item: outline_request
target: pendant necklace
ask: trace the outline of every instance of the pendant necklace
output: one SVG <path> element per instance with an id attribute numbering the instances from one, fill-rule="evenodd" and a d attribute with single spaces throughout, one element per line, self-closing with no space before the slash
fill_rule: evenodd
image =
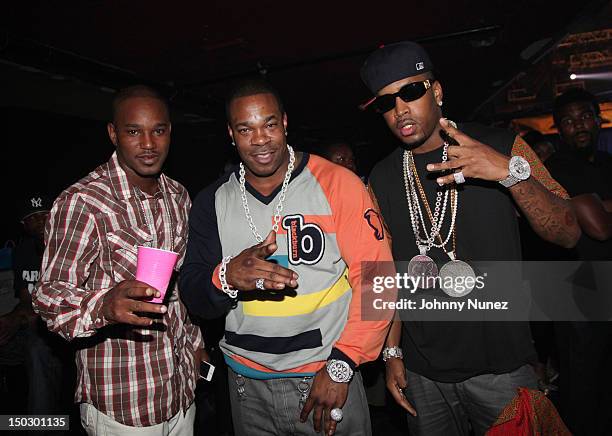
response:
<path id="1" fill-rule="evenodd" d="M 439 233 L 440 227 L 438 227 L 438 232 L 437 236 L 439 243 L 432 242 L 432 246 L 443 249 L 450 259 L 440 270 L 439 274 L 442 290 L 448 295 L 452 297 L 461 297 L 471 292 L 475 285 L 475 274 L 473 268 L 466 262 L 457 259 L 456 254 L 456 216 L 458 209 L 458 192 L 455 185 L 452 186 L 450 195 L 451 211 L 451 222 L 447 238 L 443 241 Z M 436 221 L 436 215 L 432 213 L 424 190 L 421 184 L 413 158 L 410 161 L 410 169 L 415 175 L 415 179 L 421 199 L 423 202 L 429 218 L 433 225 Z M 458 290 L 456 284 L 459 277 L 462 277 L 461 290 Z M 446 246 L 452 236 L 452 250 L 446 250 Z M 471 277 L 471 280 L 466 280 L 467 277 Z M 421 223 L 425 226 L 424 222 Z"/>
<path id="2" fill-rule="evenodd" d="M 439 231 L 443 221 L 446 210 L 449 190 L 446 188 L 444 194 L 440 189 L 437 193 L 436 198 L 436 207 L 434 215 L 431 219 L 433 224 L 429 233 L 427 231 L 420 204 L 415 182 L 416 171 L 411 170 L 414 163 L 413 156 L 411 151 L 404 151 L 403 158 L 403 167 L 404 183 L 413 232 L 419 253 L 410 260 L 408 267 L 408 274 L 413 277 L 420 277 L 423 279 L 417 281 L 419 289 L 427 289 L 433 287 L 436 281 L 429 278 L 435 279 L 438 275 L 438 268 L 435 262 L 427 254 L 433 245 L 436 237 L 439 236 Z M 442 158 L 443 163 L 447 160 L 447 152 L 448 144 L 444 143 Z M 421 226 L 425 236 L 421 237 Z M 444 200 L 442 208 L 440 209 L 443 197 Z"/>

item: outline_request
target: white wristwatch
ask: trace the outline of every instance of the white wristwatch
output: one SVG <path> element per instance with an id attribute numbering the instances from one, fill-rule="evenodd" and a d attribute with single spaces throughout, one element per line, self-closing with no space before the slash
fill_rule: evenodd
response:
<path id="1" fill-rule="evenodd" d="M 327 361 L 326 368 L 329 376 L 334 382 L 341 383 L 348 383 L 351 379 L 354 373 L 349 364 L 342 360 L 335 359 L 331 359 Z"/>
<path id="2" fill-rule="evenodd" d="M 498 182 L 504 187 L 508 188 L 516 184 L 529 178 L 531 174 L 531 170 L 529 162 L 520 156 L 512 156 L 509 163 L 509 174 L 507 178 Z"/>
<path id="3" fill-rule="evenodd" d="M 382 357 L 384 362 L 385 362 L 391 358 L 394 358 L 403 359 L 403 355 L 402 350 L 401 348 L 397 346 L 392 346 L 394 347 L 385 347 L 382 352 Z"/>

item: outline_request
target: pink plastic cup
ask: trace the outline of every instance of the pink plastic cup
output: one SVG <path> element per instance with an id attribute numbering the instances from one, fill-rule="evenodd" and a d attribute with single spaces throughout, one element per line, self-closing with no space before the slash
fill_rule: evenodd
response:
<path id="1" fill-rule="evenodd" d="M 161 295 L 159 298 L 153 298 L 149 301 L 153 303 L 162 303 L 166 293 L 174 268 L 178 259 L 178 253 L 171 251 L 141 246 L 138 247 L 136 280 L 146 283 L 159 291 Z"/>

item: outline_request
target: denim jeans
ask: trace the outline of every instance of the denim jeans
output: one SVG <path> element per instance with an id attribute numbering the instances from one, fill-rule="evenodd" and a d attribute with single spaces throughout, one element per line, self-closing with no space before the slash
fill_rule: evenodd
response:
<path id="1" fill-rule="evenodd" d="M 537 383 L 535 373 L 530 365 L 525 365 L 511 372 L 500 374 L 485 374 L 473 377 L 458 383 L 444 383 L 431 380 L 425 377 L 407 370 L 406 375 L 408 388 L 407 393 L 407 399 L 415 407 L 417 414 L 416 418 L 408 414 L 408 424 L 411 436 L 427 435 L 454 436 L 469 436 L 471 427 L 476 436 L 484 435 L 489 428 L 496 420 L 503 409 L 517 394 L 517 387 L 524 387 L 537 390 Z"/>
<path id="2" fill-rule="evenodd" d="M 64 380 L 64 372 L 67 358 L 72 352 L 64 339 L 47 331 L 41 331 L 33 327 L 29 332 L 26 354 L 26 365 L 29 379 L 28 414 L 67 414 L 70 410 L 63 410 L 63 401 L 64 394 L 63 390 L 71 385 Z"/>
<path id="3" fill-rule="evenodd" d="M 235 436 L 279 435 L 278 436 L 316 435 L 313 425 L 313 411 L 305 422 L 301 424 L 299 417 L 312 384 L 312 377 L 296 378 L 283 378 L 264 380 L 251 379 L 237 374 L 230 369 L 228 376 Z M 338 424 L 336 430 L 336 436 L 372 436 L 368 405 L 360 372 L 356 372 L 349 385 L 347 401 L 342 408 L 344 418 Z"/>

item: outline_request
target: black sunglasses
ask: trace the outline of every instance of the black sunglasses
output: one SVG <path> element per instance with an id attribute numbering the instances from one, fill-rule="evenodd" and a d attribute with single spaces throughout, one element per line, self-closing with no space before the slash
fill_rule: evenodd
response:
<path id="1" fill-rule="evenodd" d="M 405 102 L 415 101 L 425 95 L 428 89 L 432 86 L 436 79 L 428 79 L 423 81 L 409 83 L 403 86 L 398 92 L 391 94 L 385 94 L 374 98 L 368 102 L 362 105 L 362 109 L 366 109 L 367 107 L 371 106 L 374 111 L 378 113 L 385 113 L 391 110 L 395 107 L 396 98 L 399 97 Z"/>

